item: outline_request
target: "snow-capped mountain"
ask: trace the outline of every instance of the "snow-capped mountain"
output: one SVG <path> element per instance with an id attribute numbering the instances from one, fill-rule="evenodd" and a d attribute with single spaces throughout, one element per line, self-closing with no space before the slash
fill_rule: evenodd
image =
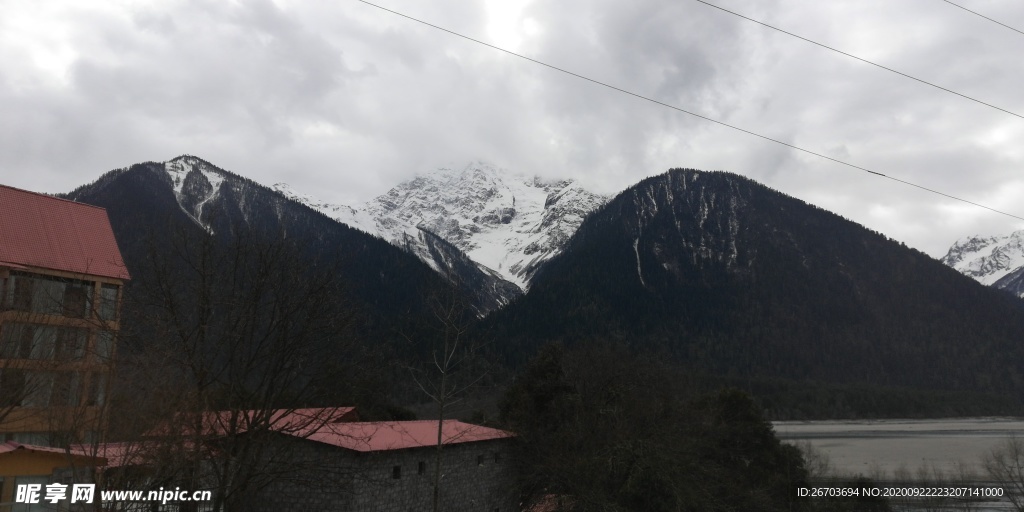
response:
<path id="1" fill-rule="evenodd" d="M 986 237 L 978 236 L 970 236 L 955 242 L 948 252 L 941 260 L 945 264 L 986 285 L 1006 290 L 1024 299 L 1024 229 L 1007 235 Z"/>
<path id="2" fill-rule="evenodd" d="M 120 182 L 126 174 L 146 183 L 150 190 L 123 192 L 124 196 L 147 196 L 149 213 L 179 218 L 210 233 L 229 238 L 238 233 L 255 229 L 265 233 L 305 233 L 328 245 L 343 239 L 352 247 L 340 247 L 336 254 L 349 259 L 362 248 L 384 261 L 352 263 L 385 270 L 347 278 L 353 286 L 366 285 L 376 277 L 388 282 L 379 291 L 387 290 L 395 283 L 390 280 L 413 280 L 422 278 L 423 273 L 430 275 L 431 284 L 425 287 L 410 286 L 426 294 L 440 281 L 435 274 L 420 263 L 427 258 L 441 266 L 443 276 L 449 273 L 458 277 L 467 306 L 481 317 L 503 306 L 523 293 L 518 287 L 506 281 L 498 274 L 481 267 L 456 247 L 442 239 L 424 232 L 415 245 L 422 254 L 410 255 L 407 246 L 403 251 L 386 241 L 310 209 L 308 199 L 300 201 L 223 169 L 195 156 L 184 155 L 165 162 L 149 162 L 107 173 L 94 183 L 77 189 L 68 196 L 74 199 L 87 198 L 95 203 L 97 194 L 105 194 L 112 182 Z M 134 240 L 139 236 L 129 235 L 125 239 Z"/>
<path id="3" fill-rule="evenodd" d="M 586 191 L 572 180 L 548 180 L 512 172 L 481 162 L 474 162 L 460 169 L 441 168 L 397 185 L 386 193 L 362 205 L 355 207 L 328 204 L 294 190 L 281 182 L 273 187 L 285 195 L 342 222 L 383 238 L 416 254 L 435 269 L 443 273 L 449 265 L 438 259 L 438 252 L 431 249 L 434 235 L 452 244 L 488 272 L 526 290 L 540 265 L 560 252 L 586 215 L 606 202 L 606 197 Z"/>

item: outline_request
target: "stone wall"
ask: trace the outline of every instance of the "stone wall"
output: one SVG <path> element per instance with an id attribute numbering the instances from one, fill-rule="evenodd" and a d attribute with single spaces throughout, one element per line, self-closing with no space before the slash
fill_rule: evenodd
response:
<path id="1" fill-rule="evenodd" d="M 442 473 L 440 498 L 441 510 L 452 511 L 509 512 L 518 511 L 517 493 L 514 486 L 514 472 L 509 458 L 508 440 L 500 439 L 446 446 L 442 452 Z M 362 477 L 354 487 L 353 510 L 383 512 L 431 511 L 436 448 L 422 448 L 361 454 Z M 396 479 L 395 468 L 399 468 Z"/>
<path id="2" fill-rule="evenodd" d="M 254 511 L 276 512 L 285 510 L 355 512 L 418 512 L 431 511 L 436 448 L 429 447 L 361 453 L 311 441 L 305 440 L 294 443 L 293 460 L 304 460 L 302 465 L 292 462 L 273 484 L 262 489 L 247 508 Z M 518 496 L 507 438 L 447 445 L 442 451 L 441 510 L 452 512 L 518 512 Z"/>

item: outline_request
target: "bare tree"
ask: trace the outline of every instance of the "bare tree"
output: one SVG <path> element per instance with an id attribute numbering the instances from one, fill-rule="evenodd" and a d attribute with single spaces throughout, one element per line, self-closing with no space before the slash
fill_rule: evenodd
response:
<path id="1" fill-rule="evenodd" d="M 799 449 L 804 461 L 805 468 L 808 473 L 808 481 L 819 481 L 827 478 L 836 476 L 829 455 L 816 447 L 808 440 L 792 443 Z"/>
<path id="2" fill-rule="evenodd" d="M 987 474 L 995 482 L 1001 484 L 1008 499 L 1016 511 L 1024 511 L 1024 439 L 1012 435 L 990 451 L 983 459 L 983 466 Z"/>
<path id="3" fill-rule="evenodd" d="M 315 378 L 327 362 L 358 364 L 357 349 L 347 329 L 351 315 L 342 298 L 335 262 L 315 255 L 306 241 L 290 239 L 283 234 L 264 236 L 239 227 L 231 237 L 205 232 L 174 230 L 171 244 L 150 243 L 150 268 L 140 276 L 128 304 L 136 330 L 128 334 L 129 348 L 122 361 L 127 370 L 142 369 L 122 381 L 136 400 L 119 404 L 149 424 L 119 425 L 119 431 L 139 433 L 136 440 L 152 471 L 146 476 L 151 482 L 214 491 L 213 510 L 244 510 L 257 491 L 288 474 L 293 476 L 309 473 L 309 461 L 293 458 L 285 443 L 271 442 L 283 435 L 304 438 L 335 419 L 336 411 Z M 316 476 L 321 480 L 332 477 L 322 471 Z"/>
<path id="4" fill-rule="evenodd" d="M 440 511 L 441 501 L 443 448 L 445 443 L 453 440 L 444 438 L 444 423 L 447 417 L 449 408 L 463 400 L 464 396 L 487 375 L 484 371 L 475 366 L 481 354 L 482 344 L 468 333 L 469 316 L 471 312 L 458 288 L 456 279 L 449 275 L 448 281 L 457 285 L 427 298 L 433 330 L 427 360 L 410 368 L 416 386 L 434 403 L 437 419 L 437 431 L 433 478 L 432 512 Z"/>

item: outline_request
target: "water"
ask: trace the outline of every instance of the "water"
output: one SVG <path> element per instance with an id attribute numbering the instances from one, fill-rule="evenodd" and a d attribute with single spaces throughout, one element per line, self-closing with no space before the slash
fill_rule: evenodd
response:
<path id="1" fill-rule="evenodd" d="M 827 458 L 832 473 L 845 476 L 860 475 L 891 482 L 926 474 L 931 478 L 937 475 L 955 478 L 961 475 L 967 476 L 973 486 L 989 486 L 983 465 L 983 458 L 1012 436 L 1024 439 L 1024 418 L 967 418 L 962 419 L 910 420 L 883 420 L 788 422 L 774 422 L 776 433 L 784 442 L 808 443 L 814 450 Z M 979 510 L 1007 510 L 1005 501 L 999 504 L 991 503 Z"/>

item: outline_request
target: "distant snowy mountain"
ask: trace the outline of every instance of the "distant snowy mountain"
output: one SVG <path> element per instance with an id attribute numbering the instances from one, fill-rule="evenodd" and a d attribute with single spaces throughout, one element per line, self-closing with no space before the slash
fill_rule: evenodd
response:
<path id="1" fill-rule="evenodd" d="M 125 262 L 134 279 L 129 288 L 138 305 L 149 304 L 143 297 L 153 298 L 155 278 L 180 271 L 187 258 L 234 255 L 232 246 L 239 240 L 259 251 L 246 256 L 270 257 L 300 245 L 298 252 L 286 252 L 297 259 L 296 267 L 274 267 L 268 282 L 302 276 L 305 268 L 329 268 L 334 279 L 323 284 L 333 297 L 316 307 L 335 308 L 346 320 L 333 322 L 331 340 L 353 336 L 360 339 L 391 340 L 397 327 L 412 326 L 405 322 L 431 314 L 423 298 L 435 294 L 450 296 L 451 286 L 417 258 L 385 241 L 338 222 L 249 179 L 220 168 L 200 158 L 185 155 L 166 162 L 143 162 L 107 172 L 91 183 L 78 187 L 61 197 L 105 208 Z M 231 279 L 215 280 L 212 302 L 226 307 L 238 282 L 253 276 L 254 267 L 239 267 Z M 488 296 L 469 286 L 454 295 L 479 314 L 495 309 Z M 148 305 L 125 313 L 134 317 L 133 330 L 139 337 L 161 327 L 148 320 Z M 163 256 L 178 253 L 164 260 Z"/>
<path id="2" fill-rule="evenodd" d="M 359 263 L 374 268 L 387 268 L 399 254 L 403 272 L 426 272 L 433 281 L 439 268 L 435 265 L 434 273 L 422 266 L 421 261 L 436 262 L 444 268 L 441 274 L 454 273 L 462 284 L 469 306 L 480 317 L 500 308 L 523 293 L 519 287 L 504 280 L 500 275 L 478 265 L 456 247 L 438 237 L 426 233 L 416 244 L 416 257 L 410 257 L 408 248 L 404 251 L 396 250 L 396 244 L 370 236 L 357 226 L 352 226 L 310 209 L 310 198 L 299 198 L 294 192 L 282 193 L 220 168 L 198 157 L 186 155 L 165 162 L 149 162 L 132 166 L 134 179 L 144 179 L 157 189 L 145 192 L 166 200 L 166 205 L 149 199 L 154 212 L 182 214 L 192 223 L 209 233 L 228 235 L 239 230 L 259 229 L 269 233 L 299 231 L 316 233 L 322 243 L 333 243 L 341 237 L 354 246 L 337 252 L 347 255 L 359 251 L 353 247 L 387 247 L 373 256 L 383 260 Z M 131 169 L 125 168 L 104 175 L 96 183 L 76 189 L 69 197 L 89 197 L 94 203 L 110 181 L 116 181 Z M 390 269 L 349 278 L 349 281 L 369 282 L 375 274 L 382 279 L 397 278 L 401 272 Z M 407 270 L 408 264 L 421 270 Z M 402 293 L 409 295 L 409 288 Z"/>
<path id="3" fill-rule="evenodd" d="M 414 253 L 436 270 L 444 273 L 450 265 L 438 257 L 445 254 L 433 248 L 438 237 L 451 244 L 479 265 L 482 270 L 526 290 L 539 266 L 560 252 L 587 214 L 604 204 L 608 198 L 585 190 L 571 180 L 548 181 L 498 168 L 484 162 L 474 162 L 460 169 L 441 168 L 397 185 L 386 193 L 358 207 L 328 204 L 298 192 L 282 182 L 273 187 L 281 193 L 340 221 L 385 239 Z"/>
<path id="4" fill-rule="evenodd" d="M 941 260 L 945 264 L 986 285 L 1006 290 L 1024 299 L 1024 229 L 1008 235 L 987 237 L 973 236 L 958 240 Z"/>

